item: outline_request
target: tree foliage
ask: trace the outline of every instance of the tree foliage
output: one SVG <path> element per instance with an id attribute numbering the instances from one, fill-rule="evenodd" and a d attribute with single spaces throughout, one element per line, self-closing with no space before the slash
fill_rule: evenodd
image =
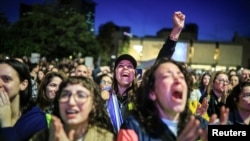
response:
<path id="1" fill-rule="evenodd" d="M 99 32 L 97 36 L 97 39 L 101 46 L 102 54 L 101 53 L 102 59 L 101 57 L 102 61 L 103 62 L 109 62 L 110 60 L 111 55 L 113 54 L 114 48 L 112 34 L 114 32 L 117 30 L 115 24 L 112 22 L 107 22 L 107 23 L 100 26 L 99 28 Z"/>
<path id="2" fill-rule="evenodd" d="M 10 23 L 8 21 L 7 17 L 2 13 L 0 13 L 0 49 L 1 47 L 0 54 L 0 58 L 4 57 L 5 53 L 5 50 L 8 50 L 8 47 L 9 43 L 7 39 L 9 38 L 9 34 L 8 32 L 10 27 Z"/>
<path id="3" fill-rule="evenodd" d="M 123 31 L 121 30 L 119 26 L 118 26 L 112 22 L 107 22 L 99 27 L 99 32 L 97 36 L 97 39 L 102 49 L 102 57 L 104 60 L 104 62 L 109 62 L 111 58 L 110 57 L 111 55 L 115 55 L 118 56 L 119 54 L 126 53 L 129 45 L 129 37 L 123 35 Z"/>
<path id="4" fill-rule="evenodd" d="M 68 55 L 73 55 L 73 57 L 77 57 L 78 53 L 80 53 L 84 56 L 92 56 L 96 58 L 98 56 L 99 44 L 96 39 L 95 35 L 90 31 L 87 26 L 83 15 L 77 12 L 72 8 L 67 9 L 59 8 L 54 8 L 47 6 L 33 6 L 33 10 L 30 14 L 23 17 L 18 21 L 12 25 L 9 31 L 10 36 L 6 42 L 10 43 L 6 46 L 4 51 L 10 55 L 8 56 L 29 56 L 32 52 L 36 52 L 48 58 L 62 58 L 70 56 Z"/>

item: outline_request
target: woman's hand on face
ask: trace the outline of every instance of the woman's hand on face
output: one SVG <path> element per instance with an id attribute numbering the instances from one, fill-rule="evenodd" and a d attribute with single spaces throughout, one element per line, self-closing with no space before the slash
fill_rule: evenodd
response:
<path id="1" fill-rule="evenodd" d="M 12 125 L 11 118 L 12 120 L 11 115 L 11 107 L 9 97 L 7 93 L 5 91 L 1 90 L 0 91 L 0 115 L 1 127 L 12 127 L 14 123 Z"/>
<path id="2" fill-rule="evenodd" d="M 63 124 L 61 123 L 60 119 L 55 116 L 52 116 L 50 128 L 50 132 L 49 141 L 73 141 L 74 136 L 75 132 L 76 131 L 71 130 L 67 136 L 66 132 L 64 130 Z"/>

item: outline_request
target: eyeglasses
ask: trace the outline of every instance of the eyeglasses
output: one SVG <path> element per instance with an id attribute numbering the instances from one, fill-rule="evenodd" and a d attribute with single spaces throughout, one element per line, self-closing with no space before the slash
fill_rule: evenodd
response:
<path id="1" fill-rule="evenodd" d="M 225 84 L 228 85 L 229 83 L 229 81 L 228 80 L 218 79 L 216 81 L 221 84 Z"/>
<path id="2" fill-rule="evenodd" d="M 134 66 L 131 64 L 126 65 L 124 64 L 118 64 L 117 68 L 125 68 L 126 67 L 128 69 L 134 69 Z"/>
<path id="3" fill-rule="evenodd" d="M 244 93 L 240 96 L 242 96 L 242 98 L 246 98 L 250 97 L 250 93 Z"/>
<path id="4" fill-rule="evenodd" d="M 113 83 L 111 81 L 107 81 L 103 80 L 102 79 L 101 84 L 105 84 L 105 85 L 109 84 L 109 85 Z"/>
<path id="5" fill-rule="evenodd" d="M 71 96 L 73 95 L 75 101 L 79 103 L 85 103 L 87 99 L 87 98 L 91 95 L 81 91 L 74 93 L 72 93 L 68 91 L 63 91 L 60 96 L 59 101 L 60 102 L 68 102 Z"/>

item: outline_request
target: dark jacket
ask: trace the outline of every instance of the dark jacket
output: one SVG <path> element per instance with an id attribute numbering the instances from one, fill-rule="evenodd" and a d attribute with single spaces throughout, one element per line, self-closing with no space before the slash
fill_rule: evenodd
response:
<path id="1" fill-rule="evenodd" d="M 145 130 L 142 125 L 141 126 L 137 120 L 136 120 L 134 116 L 131 115 L 124 121 L 118 134 L 118 140 L 122 139 L 124 137 L 129 133 L 130 135 L 126 137 L 131 137 L 130 141 L 131 140 L 137 140 L 133 138 L 136 137 L 138 137 L 138 141 L 176 141 L 176 137 L 175 136 L 166 125 L 164 131 L 162 131 L 161 136 L 153 136 L 148 134 Z M 129 130 L 133 130 L 135 132 L 128 132 Z M 162 124 L 164 125 L 163 121 Z"/>
<path id="2" fill-rule="evenodd" d="M 177 42 L 172 40 L 169 39 L 171 38 L 167 38 L 167 39 L 160 50 L 157 56 L 156 60 L 158 60 L 159 58 L 168 57 L 166 58 L 171 58 L 175 50 L 175 47 Z"/>
<path id="3" fill-rule="evenodd" d="M 210 115 L 216 114 L 219 118 L 220 116 L 220 110 L 223 105 L 226 105 L 223 103 L 218 101 L 218 97 L 214 94 L 213 90 L 211 90 L 208 100 L 209 100 L 208 104 L 209 102 L 209 108 L 208 106 L 207 112 L 210 118 L 212 116 Z M 208 95 L 206 94 L 204 95 L 202 95 L 200 99 L 200 103 L 202 103 L 203 99 L 206 97 L 208 97 Z"/>
<path id="4" fill-rule="evenodd" d="M 161 124 L 164 125 L 164 130 L 160 133 L 156 133 L 153 135 L 148 134 L 145 130 L 143 126 L 143 125 L 140 124 L 134 116 L 130 115 L 123 123 L 120 130 L 118 134 L 118 140 L 122 140 L 125 136 L 125 138 L 131 138 L 127 140 L 137 140 L 134 138 L 138 138 L 138 141 L 176 141 L 176 137 L 168 127 L 165 123 L 162 122 Z M 208 122 L 204 119 L 201 117 L 196 117 L 200 122 L 200 126 L 203 130 L 204 129 L 208 126 Z"/>
<path id="5" fill-rule="evenodd" d="M 231 124 L 236 125 L 245 125 L 245 124 L 239 113 L 237 109 L 233 109 L 235 110 L 230 111 L 229 116 L 229 122 L 231 122 Z M 250 123 L 248 124 L 249 126 L 250 124 Z"/>
<path id="6" fill-rule="evenodd" d="M 31 137 L 37 132 L 43 129 L 46 129 L 47 127 L 47 123 L 46 119 L 45 114 L 42 110 L 37 107 L 33 107 L 32 109 L 21 116 L 13 127 L 0 128 L 0 140 L 3 141 L 28 141 L 30 137 Z"/>

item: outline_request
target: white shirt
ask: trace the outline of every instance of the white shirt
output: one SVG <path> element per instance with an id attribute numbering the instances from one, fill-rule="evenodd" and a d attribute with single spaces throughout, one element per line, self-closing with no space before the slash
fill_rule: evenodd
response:
<path id="1" fill-rule="evenodd" d="M 163 118 L 162 119 L 162 120 L 168 127 L 177 138 L 177 131 L 178 127 L 177 127 L 178 125 L 178 121 L 173 121 Z"/>

